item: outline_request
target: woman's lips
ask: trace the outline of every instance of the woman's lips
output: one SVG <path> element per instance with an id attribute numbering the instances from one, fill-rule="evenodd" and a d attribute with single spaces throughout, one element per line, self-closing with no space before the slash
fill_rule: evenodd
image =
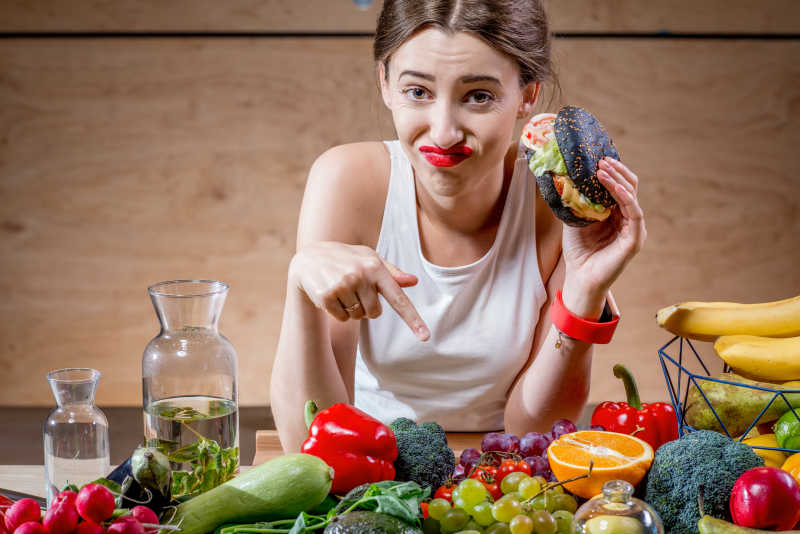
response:
<path id="1" fill-rule="evenodd" d="M 428 162 L 437 167 L 449 167 L 457 165 L 470 156 L 473 151 L 469 146 L 464 145 L 460 145 L 445 149 L 434 146 L 421 146 L 419 150 Z"/>

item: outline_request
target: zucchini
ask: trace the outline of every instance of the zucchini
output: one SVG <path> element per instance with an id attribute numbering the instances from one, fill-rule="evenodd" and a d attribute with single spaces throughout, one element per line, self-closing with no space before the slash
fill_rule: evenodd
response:
<path id="1" fill-rule="evenodd" d="M 312 509 L 321 503 L 330 491 L 333 475 L 332 469 L 318 457 L 301 453 L 280 456 L 255 467 L 228 481 L 177 506 L 175 514 L 167 524 L 180 526 L 180 534 L 202 534 L 211 532 L 220 525 L 233 522 L 240 523 L 295 518 L 299 513 Z"/>

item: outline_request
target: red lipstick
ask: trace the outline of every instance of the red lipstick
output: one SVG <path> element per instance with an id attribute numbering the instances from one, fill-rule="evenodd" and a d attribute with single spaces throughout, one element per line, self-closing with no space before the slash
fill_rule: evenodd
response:
<path id="1" fill-rule="evenodd" d="M 469 146 L 463 145 L 454 146 L 446 149 L 435 146 L 426 146 L 419 147 L 419 150 L 429 163 L 438 167 L 449 167 L 457 165 L 470 156 L 473 151 Z"/>

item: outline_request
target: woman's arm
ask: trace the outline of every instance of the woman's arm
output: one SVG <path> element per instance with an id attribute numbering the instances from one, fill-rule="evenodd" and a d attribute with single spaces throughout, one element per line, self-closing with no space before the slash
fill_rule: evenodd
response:
<path id="1" fill-rule="evenodd" d="M 646 237 L 643 214 L 637 200 L 638 178 L 627 167 L 615 160 L 602 161 L 597 176 L 617 202 L 617 207 L 606 222 L 581 228 L 567 227 L 563 229 L 562 250 L 556 266 L 546 281 L 548 298 L 540 311 L 530 358 L 512 386 L 505 412 L 505 422 L 507 431 L 521 435 L 530 430 L 546 431 L 555 419 L 565 417 L 575 421 L 580 416 L 589 394 L 591 370 L 592 345 L 560 334 L 550 321 L 549 308 L 558 289 L 563 289 L 563 303 L 572 314 L 596 321 L 600 316 L 611 286 L 627 264 L 642 246 Z"/>
<path id="2" fill-rule="evenodd" d="M 304 194 L 298 229 L 297 252 L 290 263 L 282 325 L 270 385 L 271 408 L 284 451 L 298 451 L 307 434 L 303 416 L 303 406 L 307 400 L 314 400 L 322 409 L 337 402 L 353 402 L 355 358 L 360 319 L 377 317 L 381 312 L 378 292 L 412 326 L 428 331 L 400 287 L 416 284 L 416 277 L 404 273 L 380 259 L 374 249 L 379 234 L 389 177 L 389 157 L 382 143 L 362 143 L 337 147 L 320 156 L 312 167 Z"/>
<path id="3" fill-rule="evenodd" d="M 307 435 L 303 414 L 304 403 L 311 398 L 321 407 L 352 400 L 353 373 L 359 321 L 339 322 L 323 309 L 316 306 L 301 285 L 305 249 L 321 242 L 336 242 L 358 244 L 369 237 L 360 229 L 374 223 L 374 213 L 359 211 L 361 226 L 354 215 L 364 193 L 375 189 L 376 180 L 362 169 L 355 173 L 350 159 L 356 156 L 352 146 L 342 146 L 327 151 L 316 160 L 309 173 L 298 222 L 297 252 L 290 264 L 287 280 L 286 295 L 280 335 L 270 382 L 270 405 L 284 451 L 297 451 Z M 358 145 L 367 150 L 374 147 Z M 366 185 L 372 177 L 372 187 Z"/>
<path id="4" fill-rule="evenodd" d="M 562 288 L 564 283 L 564 262 L 561 258 L 546 285 L 548 297 L 540 310 L 539 320 L 536 327 L 533 346 L 529 360 L 513 386 L 505 410 L 505 431 L 521 435 L 533 430 L 546 432 L 556 419 L 565 418 L 575 421 L 579 418 L 588 398 L 591 372 L 592 345 L 563 336 L 559 339 L 558 332 L 550 321 L 549 308 L 557 290 Z M 586 299 L 582 306 L 586 309 L 597 309 L 597 304 Z M 568 295 L 564 293 L 565 305 L 570 310 L 576 309 L 579 304 L 567 304 Z M 602 299 L 599 305 L 600 311 L 584 315 L 599 317 L 603 304 Z M 555 346 L 560 340 L 560 348 Z"/>

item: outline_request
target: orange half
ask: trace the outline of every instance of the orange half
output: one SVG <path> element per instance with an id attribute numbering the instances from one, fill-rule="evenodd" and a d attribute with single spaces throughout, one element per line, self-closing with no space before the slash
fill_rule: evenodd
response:
<path id="1" fill-rule="evenodd" d="M 611 480 L 624 480 L 635 486 L 643 479 L 653 461 L 654 450 L 648 443 L 634 436 L 613 432 L 588 430 L 566 434 L 553 441 L 547 449 L 548 460 L 554 476 L 560 481 L 566 480 L 587 473 L 591 460 L 593 464 L 591 476 L 566 483 L 564 487 L 574 494 L 586 498 L 600 494 L 604 483 Z"/>

